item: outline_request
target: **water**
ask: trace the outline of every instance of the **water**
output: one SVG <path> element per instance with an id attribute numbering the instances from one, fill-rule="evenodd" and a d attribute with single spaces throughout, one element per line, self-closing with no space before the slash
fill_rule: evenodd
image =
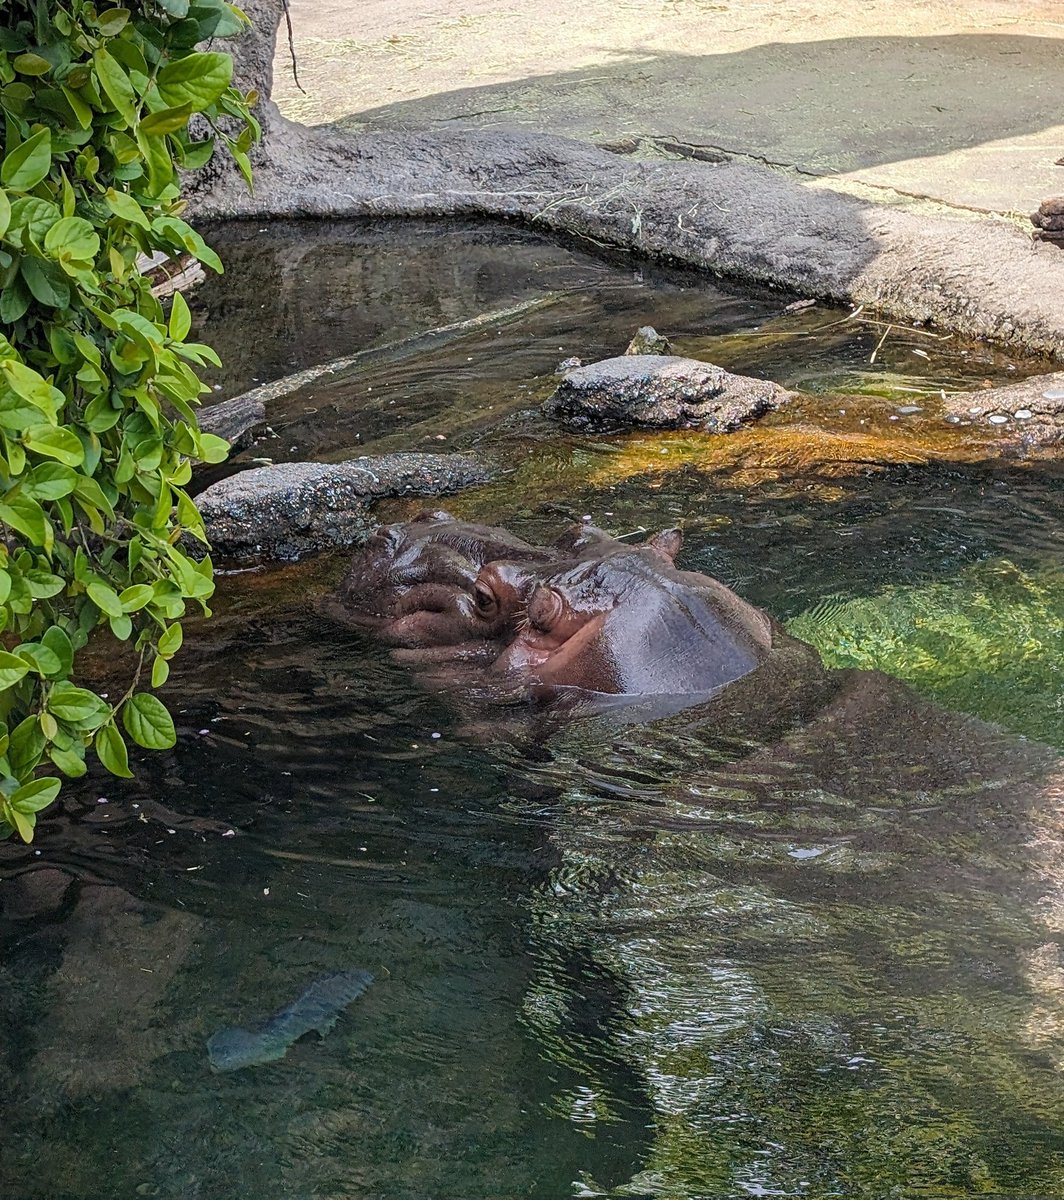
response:
<path id="1" fill-rule="evenodd" d="M 427 691 L 368 641 L 327 621 L 316 606 L 344 565 L 335 560 L 225 577 L 212 621 L 195 630 L 165 692 L 180 727 L 174 751 L 142 757 L 129 784 L 96 774 L 74 788 L 31 847 L 2 848 L 0 979 L 3 1194 L 20 1197 L 480 1197 L 595 1195 L 655 1197 L 1060 1195 L 1064 1188 L 1064 989 L 1061 798 L 1064 495 L 1060 467 L 1036 457 L 993 462 L 934 417 L 937 391 L 1032 371 L 985 349 L 900 330 L 868 361 L 884 331 L 821 308 L 785 314 L 786 296 L 721 292 L 704 280 L 601 259 L 516 231 L 434 226 L 367 229 L 315 227 L 228 233 L 232 279 L 200 292 L 200 323 L 229 361 L 219 394 L 373 345 L 386 348 L 343 378 L 293 394 L 276 408 L 277 437 L 244 456 L 293 457 L 425 444 L 488 447 L 505 472 L 498 483 L 453 500 L 454 510 L 540 539 L 588 513 L 614 533 L 684 522 L 686 564 L 718 575 L 818 645 L 832 666 L 887 669 L 889 675 L 788 670 L 729 692 L 726 707 L 623 730 L 596 719 L 536 741 L 520 719 L 485 732 L 452 698 Z M 529 412 L 558 358 L 614 353 L 647 321 L 675 338 L 678 348 L 803 387 L 813 398 L 761 428 L 719 440 L 688 434 L 570 438 Z M 325 974 L 367 969 L 376 981 L 322 1040 L 310 1034 L 273 1065 L 212 1074 L 205 1043 L 219 1029 L 263 1021 Z M 522 316 L 463 335 L 403 342 L 433 328 L 538 299 Z"/>

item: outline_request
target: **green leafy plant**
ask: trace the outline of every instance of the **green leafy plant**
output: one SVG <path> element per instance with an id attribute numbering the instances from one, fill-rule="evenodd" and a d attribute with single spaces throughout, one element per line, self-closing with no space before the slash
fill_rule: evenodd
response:
<path id="1" fill-rule="evenodd" d="M 130 776 L 126 739 L 153 750 L 174 745 L 174 723 L 162 702 L 145 687 L 161 687 L 182 639 L 181 619 L 193 601 L 206 613 L 213 587 L 211 557 L 187 552 L 196 541 L 207 547 L 201 518 L 187 490 L 193 463 L 224 460 L 228 443 L 199 430 L 195 407 L 206 388 L 193 368 L 218 361 L 211 348 L 185 340 L 191 330 L 190 308 L 179 293 L 165 314 L 138 265 L 145 255 L 190 256 L 219 272 L 222 264 L 183 218 L 178 169 L 198 169 L 223 142 L 250 184 L 249 148 L 260 132 L 251 111 L 256 99 L 231 86 L 232 59 L 212 49 L 212 39 L 240 32 L 247 19 L 224 0 L 131 0 L 106 8 L 81 0 L 0 0 L 0 105 L 5 119 L 0 178 L 0 686 L 0 833 L 32 839 L 37 813 L 58 796 L 61 778 L 84 775 L 89 748 L 114 775 Z M 128 688 L 111 700 L 74 683 L 77 654 L 100 625 L 131 648 Z"/>

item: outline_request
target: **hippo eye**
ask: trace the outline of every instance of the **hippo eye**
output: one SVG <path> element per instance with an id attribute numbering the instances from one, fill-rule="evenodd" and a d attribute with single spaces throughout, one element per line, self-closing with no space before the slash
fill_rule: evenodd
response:
<path id="1" fill-rule="evenodd" d="M 474 586 L 474 603 L 478 614 L 486 617 L 493 616 L 498 606 L 496 597 L 488 587 L 478 581 Z"/>

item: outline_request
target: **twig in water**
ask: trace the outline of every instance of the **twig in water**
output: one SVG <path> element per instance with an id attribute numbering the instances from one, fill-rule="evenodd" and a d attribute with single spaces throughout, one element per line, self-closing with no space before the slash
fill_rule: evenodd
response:
<path id="1" fill-rule="evenodd" d="M 883 346 L 890 332 L 895 326 L 888 324 L 884 330 L 883 334 L 872 353 L 869 360 L 870 364 L 875 362 L 878 352 Z"/>

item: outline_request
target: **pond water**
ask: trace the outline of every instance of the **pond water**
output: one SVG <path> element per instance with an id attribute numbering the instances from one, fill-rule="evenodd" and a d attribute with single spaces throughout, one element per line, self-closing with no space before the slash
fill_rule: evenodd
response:
<path id="1" fill-rule="evenodd" d="M 140 759 L 134 782 L 90 775 L 41 826 L 34 847 L 0 847 L 0 1084 L 4 1097 L 0 1187 L 10 1197 L 354 1198 L 860 1196 L 1064 1195 L 1064 774 L 1064 470 L 1039 457 L 991 458 L 978 431 L 947 426 L 935 414 L 938 394 L 1045 368 L 917 329 L 889 329 L 819 306 L 785 312 L 791 298 L 591 254 L 514 229 L 405 225 L 234 228 L 215 236 L 231 275 L 198 291 L 200 330 L 224 355 L 219 397 L 327 360 L 361 355 L 341 372 L 281 398 L 269 413 L 276 433 L 242 458 L 341 457 L 365 449 L 480 447 L 499 461 L 499 481 L 453 499 L 452 510 L 540 540 L 587 516 L 616 533 L 684 523 L 683 564 L 712 573 L 785 621 L 841 672 L 783 672 L 771 685 L 736 689 L 722 709 L 623 727 L 599 717 L 542 736 L 518 716 L 487 737 L 454 697 L 434 693 L 318 608 L 344 565 L 337 559 L 229 575 L 221 581 L 214 619 L 195 628 L 165 690 L 180 727 L 176 749 Z M 586 439 L 560 432 L 533 411 L 561 357 L 615 354 L 645 322 L 671 335 L 678 350 L 801 388 L 804 400 L 759 428 L 717 439 L 687 433 Z M 273 1064 L 217 1075 L 204 1045 L 218 1029 L 264 1020 L 326 973 L 368 969 L 376 979 L 322 1040 L 311 1034 Z"/>

